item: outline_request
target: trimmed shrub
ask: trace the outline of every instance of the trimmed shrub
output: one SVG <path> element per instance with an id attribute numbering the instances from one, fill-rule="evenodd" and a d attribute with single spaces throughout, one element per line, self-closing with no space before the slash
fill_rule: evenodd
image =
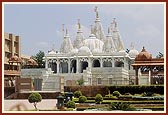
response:
<path id="1" fill-rule="evenodd" d="M 119 97 L 121 95 L 120 92 L 116 91 L 114 91 L 113 94 L 113 96 Z"/>
<path id="2" fill-rule="evenodd" d="M 103 98 L 101 94 L 97 94 L 95 98 L 95 102 L 97 103 L 101 103 L 103 100 Z"/>
<path id="3" fill-rule="evenodd" d="M 28 98 L 29 103 L 33 103 L 34 106 L 36 110 L 38 110 L 37 107 L 37 103 L 40 102 L 41 102 L 42 98 L 42 97 L 38 92 L 34 92 L 30 94 Z"/>
<path id="4" fill-rule="evenodd" d="M 87 100 L 88 99 L 84 96 L 80 96 L 79 99 L 79 103 L 85 103 Z"/>
<path id="5" fill-rule="evenodd" d="M 82 92 L 80 91 L 75 91 L 74 93 L 74 97 L 79 98 L 81 95 L 82 97 Z"/>
<path id="6" fill-rule="evenodd" d="M 68 109 L 69 108 L 75 108 L 76 106 L 75 102 L 73 101 L 68 101 L 66 105 Z"/>
<path id="7" fill-rule="evenodd" d="M 129 110 L 133 107 L 131 107 L 129 102 L 112 102 L 110 106 L 110 109 L 115 110 L 126 110 L 124 111 Z"/>

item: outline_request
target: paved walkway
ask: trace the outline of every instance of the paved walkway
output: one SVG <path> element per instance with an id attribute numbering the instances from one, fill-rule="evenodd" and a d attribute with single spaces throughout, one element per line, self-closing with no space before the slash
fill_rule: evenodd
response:
<path id="1" fill-rule="evenodd" d="M 4 110 L 4 112 L 9 111 L 18 111 L 18 109 L 23 110 L 34 110 L 34 106 L 33 103 L 29 103 L 27 99 L 22 99 L 24 100 L 18 99 L 20 100 L 13 99 L 15 100 L 3 100 L 2 103 L 3 101 L 3 106 L 2 110 Z M 47 110 L 51 110 L 56 109 L 56 104 L 57 100 L 55 99 L 42 99 L 42 101 L 38 103 L 37 102 L 37 107 L 38 109 Z"/>

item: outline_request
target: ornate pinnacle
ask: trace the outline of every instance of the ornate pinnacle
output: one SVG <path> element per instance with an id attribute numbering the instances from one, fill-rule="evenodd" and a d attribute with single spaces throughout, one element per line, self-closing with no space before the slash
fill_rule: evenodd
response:
<path id="1" fill-rule="evenodd" d="M 98 8 L 99 7 L 95 6 L 96 18 L 99 18 L 98 12 Z"/>
<path id="2" fill-rule="evenodd" d="M 79 18 L 78 21 L 78 28 L 81 29 L 80 20 Z"/>
<path id="3" fill-rule="evenodd" d="M 108 27 L 108 35 L 110 32 L 110 27 Z"/>
<path id="4" fill-rule="evenodd" d="M 68 33 L 68 29 L 66 27 L 66 36 Z"/>

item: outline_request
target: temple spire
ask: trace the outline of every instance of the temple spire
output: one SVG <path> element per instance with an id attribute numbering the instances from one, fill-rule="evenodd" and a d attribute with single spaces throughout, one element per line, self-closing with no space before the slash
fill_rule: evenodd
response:
<path id="1" fill-rule="evenodd" d="M 63 39 L 64 37 L 64 24 L 62 24 L 62 29 Z"/>
<path id="2" fill-rule="evenodd" d="M 110 34 L 110 26 L 108 29 L 108 34 Z"/>
<path id="3" fill-rule="evenodd" d="M 95 6 L 96 18 L 97 20 L 99 17 L 98 12 L 98 8 L 99 7 Z"/>
<path id="4" fill-rule="evenodd" d="M 80 19 L 78 19 L 78 29 L 81 29 Z"/>

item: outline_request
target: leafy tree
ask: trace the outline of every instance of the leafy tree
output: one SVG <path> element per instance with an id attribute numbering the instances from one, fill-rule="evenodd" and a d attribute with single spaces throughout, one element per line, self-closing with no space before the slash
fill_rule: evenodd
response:
<path id="1" fill-rule="evenodd" d="M 156 57 L 156 58 L 160 58 L 164 56 L 163 53 L 159 52 L 157 56 Z"/>
<path id="2" fill-rule="evenodd" d="M 28 98 L 28 100 L 29 102 L 34 104 L 35 109 L 38 110 L 37 107 L 37 103 L 40 102 L 41 102 L 42 98 L 42 97 L 38 92 L 34 92 L 30 94 Z"/>
<path id="3" fill-rule="evenodd" d="M 77 83 L 81 86 L 84 84 L 84 80 L 82 78 L 78 80 L 77 79 Z"/>
<path id="4" fill-rule="evenodd" d="M 95 98 L 95 102 L 97 103 L 101 103 L 103 100 L 103 98 L 101 94 L 97 94 Z"/>
<path id="5" fill-rule="evenodd" d="M 32 56 L 31 56 L 38 64 L 38 68 L 44 68 L 45 66 L 45 61 L 44 63 L 43 58 L 45 55 L 43 51 L 39 50 L 39 51 L 36 55 Z"/>

